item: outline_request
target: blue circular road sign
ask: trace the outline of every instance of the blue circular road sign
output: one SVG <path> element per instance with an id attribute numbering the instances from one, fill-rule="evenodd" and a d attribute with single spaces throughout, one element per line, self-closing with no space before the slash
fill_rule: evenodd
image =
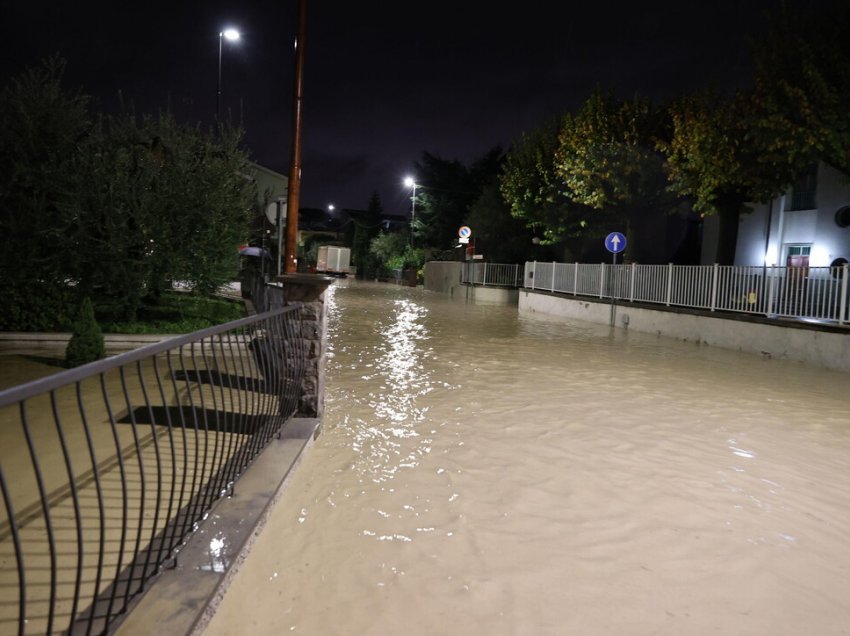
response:
<path id="1" fill-rule="evenodd" d="M 626 238 L 621 232 L 612 232 L 604 239 L 605 246 L 608 251 L 616 254 L 622 252 L 626 247 Z"/>

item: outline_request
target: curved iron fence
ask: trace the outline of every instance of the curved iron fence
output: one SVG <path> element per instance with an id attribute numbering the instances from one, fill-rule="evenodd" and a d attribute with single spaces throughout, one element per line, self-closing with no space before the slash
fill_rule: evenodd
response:
<path id="1" fill-rule="evenodd" d="M 181 547 L 218 498 L 232 491 L 235 481 L 296 411 L 306 360 L 297 305 L 291 305 L 138 349 L 0 392 L 0 480 L 5 516 L 0 517 L 0 634 L 106 633 L 134 598 L 165 564 L 175 563 Z"/>

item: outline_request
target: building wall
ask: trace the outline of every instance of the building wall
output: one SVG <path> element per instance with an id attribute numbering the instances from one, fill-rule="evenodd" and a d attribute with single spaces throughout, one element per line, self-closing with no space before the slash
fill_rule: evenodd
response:
<path id="1" fill-rule="evenodd" d="M 783 198 L 778 198 L 769 204 L 756 204 L 752 213 L 742 215 L 740 220 L 735 265 L 748 265 L 785 265 L 785 247 L 790 244 L 811 244 L 809 265 L 813 267 L 829 266 L 834 260 L 841 257 L 850 260 L 850 228 L 840 228 L 835 221 L 835 214 L 842 207 L 850 204 L 850 178 L 824 164 L 818 166 L 816 201 L 817 208 L 812 210 L 785 211 Z M 768 219 L 770 220 L 769 239 L 767 244 Z"/>
<path id="2" fill-rule="evenodd" d="M 424 289 L 447 294 L 453 298 L 462 287 L 461 279 L 462 277 L 463 263 L 455 261 L 430 261 L 425 263 L 424 268 Z"/>
<path id="3" fill-rule="evenodd" d="M 255 163 L 251 163 L 252 176 L 255 180 L 257 188 L 260 203 L 263 202 L 265 194 L 268 192 L 270 201 L 274 201 L 279 198 L 283 198 L 285 200 L 288 194 L 288 177 Z"/>

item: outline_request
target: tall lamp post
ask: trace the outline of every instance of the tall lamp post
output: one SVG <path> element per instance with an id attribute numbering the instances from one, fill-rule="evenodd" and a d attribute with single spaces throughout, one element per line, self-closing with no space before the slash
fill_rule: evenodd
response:
<path id="1" fill-rule="evenodd" d="M 295 45 L 295 63 L 292 120 L 291 162 L 289 176 L 288 199 L 288 212 L 286 228 L 285 258 L 284 269 L 285 274 L 294 274 L 297 270 L 297 244 L 301 175 L 302 118 L 304 83 L 303 79 L 306 36 L 306 8 L 307 0 L 298 0 L 298 19 L 297 35 Z"/>
<path id="2" fill-rule="evenodd" d="M 233 42 L 240 40 L 240 32 L 234 28 L 227 28 L 220 32 L 219 37 L 218 73 L 216 109 L 216 124 L 220 127 L 221 117 L 221 97 L 222 75 L 222 57 L 223 43 L 224 39 Z"/>
<path id="3" fill-rule="evenodd" d="M 410 244 L 413 245 L 413 238 L 415 218 L 416 189 L 418 185 L 412 177 L 409 176 L 404 179 L 404 185 L 407 187 L 412 188 L 411 207 L 411 217 Z"/>

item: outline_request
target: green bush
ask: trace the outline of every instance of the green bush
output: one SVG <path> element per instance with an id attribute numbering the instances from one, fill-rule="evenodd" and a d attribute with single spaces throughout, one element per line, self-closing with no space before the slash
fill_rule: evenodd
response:
<path id="1" fill-rule="evenodd" d="M 118 319 L 114 313 L 107 313 L 99 304 L 97 314 L 101 318 L 103 331 L 107 333 L 144 334 L 173 334 L 186 333 L 239 319 L 245 316 L 245 307 L 243 301 L 218 298 L 212 298 L 181 292 L 162 292 L 156 303 L 145 304 L 139 309 L 136 321 L 131 322 Z"/>
<path id="2" fill-rule="evenodd" d="M 105 349 L 104 338 L 98 324 L 95 319 L 93 307 L 89 298 L 85 298 L 83 302 L 77 319 L 74 324 L 72 336 L 66 349 L 65 358 L 67 366 L 76 367 L 105 357 Z"/>
<path id="3" fill-rule="evenodd" d="M 23 332 L 40 331 L 68 331 L 72 329 L 74 313 L 72 308 L 77 305 L 71 289 L 48 284 L 38 281 L 31 281 L 26 284 L 18 286 L 12 285 L 4 289 L 4 297 L 0 307 L 0 331 L 19 331 Z"/>

